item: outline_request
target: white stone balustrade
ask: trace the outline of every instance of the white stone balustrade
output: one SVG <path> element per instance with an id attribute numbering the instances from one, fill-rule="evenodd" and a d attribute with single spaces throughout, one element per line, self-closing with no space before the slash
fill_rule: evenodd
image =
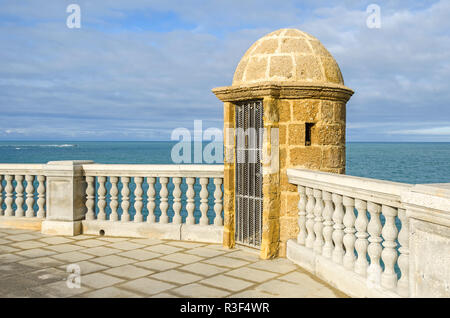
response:
<path id="1" fill-rule="evenodd" d="M 82 167 L 87 184 L 85 197 L 87 210 L 83 226 L 85 233 L 98 234 L 99 230 L 110 235 L 131 235 L 135 232 L 148 233 L 144 235 L 154 235 L 148 232 L 152 231 L 159 237 L 174 239 L 179 239 L 180 235 L 186 239 L 194 239 L 197 235 L 208 241 L 222 241 L 221 234 L 223 230 L 223 193 L 222 189 L 223 179 L 223 166 L 209 165 L 139 165 L 89 164 Z M 93 204 L 97 198 L 97 207 Z M 118 197 L 119 187 L 122 188 Z M 121 226 L 115 223 L 121 222 Z"/>
<path id="2" fill-rule="evenodd" d="M 0 225 L 16 224 L 20 227 L 29 228 L 37 228 L 38 222 L 46 216 L 45 207 L 45 202 L 46 188 L 44 172 L 42 164 L 0 164 Z M 27 221 L 22 219 L 24 218 L 30 219 Z M 9 218 L 15 218 L 15 221 Z"/>
<path id="3" fill-rule="evenodd" d="M 448 269 L 450 263 L 450 184 L 428 185 L 413 185 L 300 169 L 287 169 L 289 182 L 297 185 L 299 194 L 298 215 L 299 232 L 296 238 L 288 241 L 287 257 L 311 272 L 352 296 L 361 297 L 410 297 L 434 294 L 450 296 L 450 273 Z M 412 254 L 411 242 L 416 242 L 415 254 L 427 254 L 425 246 L 433 246 L 432 240 L 439 240 L 435 244 L 434 255 L 430 255 L 427 259 Z M 425 238 L 416 232 L 411 232 L 412 224 L 419 229 L 433 234 Z M 440 288 L 439 292 L 431 291 L 432 287 L 438 285 Z M 416 276 L 410 272 L 415 266 Z M 426 271 L 433 272 L 427 278 Z"/>

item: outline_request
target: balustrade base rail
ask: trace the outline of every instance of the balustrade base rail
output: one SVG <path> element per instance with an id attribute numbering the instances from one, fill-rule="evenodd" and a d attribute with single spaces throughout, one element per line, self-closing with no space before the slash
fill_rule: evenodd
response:
<path id="1" fill-rule="evenodd" d="M 223 226 L 205 225 L 171 224 L 173 223 L 164 224 L 137 222 L 116 222 L 93 220 L 81 220 L 82 228 L 81 233 L 89 235 L 105 235 L 115 237 L 155 238 L 160 239 L 191 241 L 210 243 L 222 243 L 223 235 Z"/>
<path id="2" fill-rule="evenodd" d="M 11 216 L 9 217 L 5 216 L 1 216 L 0 219 L 0 228 L 22 229 L 27 230 L 32 230 L 41 231 L 41 227 L 42 221 L 45 219 L 37 218 L 19 217 Z"/>
<path id="3" fill-rule="evenodd" d="M 315 253 L 314 251 L 299 244 L 294 240 L 289 240 L 287 243 L 287 258 L 319 278 L 325 281 L 334 287 L 352 297 L 386 298 L 396 298 L 400 297 L 397 293 L 387 290 L 380 285 L 373 284 L 363 277 L 355 273 L 354 271 L 345 269 L 345 267 Z"/>

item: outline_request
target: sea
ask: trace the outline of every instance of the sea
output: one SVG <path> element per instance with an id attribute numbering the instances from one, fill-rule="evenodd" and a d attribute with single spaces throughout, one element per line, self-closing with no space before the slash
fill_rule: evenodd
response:
<path id="1" fill-rule="evenodd" d="M 413 184 L 426 183 L 450 183 L 450 143 L 414 142 L 348 142 L 346 146 L 346 174 L 356 176 L 386 180 Z M 174 141 L 147 141 L 143 142 L 113 141 L 66 141 L 62 142 L 50 141 L 0 141 L 0 163 L 44 163 L 57 160 L 92 160 L 98 163 L 149 164 L 173 164 L 172 149 L 178 143 Z M 195 161 L 193 147 L 191 163 L 201 163 Z M 217 149 L 223 145 L 217 144 Z"/>

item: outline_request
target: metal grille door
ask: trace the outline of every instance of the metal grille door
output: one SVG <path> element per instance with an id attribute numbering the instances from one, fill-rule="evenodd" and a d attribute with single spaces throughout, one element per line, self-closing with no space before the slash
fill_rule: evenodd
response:
<path id="1" fill-rule="evenodd" d="M 237 243 L 258 248 L 261 244 L 262 222 L 262 209 L 263 205 L 262 194 L 262 170 L 261 159 L 263 135 L 263 105 L 262 101 L 245 101 L 236 105 L 236 147 L 235 178 L 236 182 L 235 187 L 236 209 L 235 222 L 236 224 L 235 237 Z"/>

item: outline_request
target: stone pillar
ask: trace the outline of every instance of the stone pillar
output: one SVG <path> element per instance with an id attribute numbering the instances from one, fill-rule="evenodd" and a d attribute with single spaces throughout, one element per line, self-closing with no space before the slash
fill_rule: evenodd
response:
<path id="1" fill-rule="evenodd" d="M 86 200 L 86 184 L 85 179 L 82 173 L 82 165 L 94 163 L 91 161 L 53 161 L 47 163 L 44 167 L 44 173 L 47 179 L 46 204 L 46 220 L 42 222 L 42 233 L 50 235 L 63 235 L 72 236 L 81 234 L 81 220 L 84 219 L 86 208 L 85 204 Z"/>
<path id="2" fill-rule="evenodd" d="M 234 180 L 235 176 L 234 165 L 234 149 L 235 145 L 234 139 L 235 117 L 235 108 L 233 104 L 225 101 L 224 106 L 224 200 L 223 204 L 224 214 L 224 229 L 223 246 L 227 248 L 234 248 L 235 244 L 235 238 L 234 234 L 235 224 L 235 211 L 234 207 L 235 203 L 234 197 L 235 189 L 235 184 Z"/>
<path id="3" fill-rule="evenodd" d="M 226 130 L 235 128 L 234 105 L 240 101 L 263 100 L 263 119 L 265 131 L 270 137 L 265 141 L 263 155 L 271 159 L 263 158 L 263 230 L 260 256 L 264 259 L 280 256 L 285 257 L 286 244 L 289 239 L 296 238 L 298 231 L 298 194 L 296 186 L 289 184 L 286 172 L 287 168 L 303 168 L 338 173 L 345 173 L 345 129 L 346 103 L 354 92 L 345 86 L 340 70 L 335 60 L 322 44 L 313 36 L 299 30 L 291 29 L 282 29 L 273 32 L 256 41 L 247 51 L 237 66 L 231 86 L 215 88 L 213 92 L 224 104 L 224 146 L 225 150 L 224 199 L 224 245 L 230 248 L 235 245 L 235 198 L 234 135 Z M 274 143 L 271 128 L 278 130 L 278 140 Z"/>
<path id="4" fill-rule="evenodd" d="M 401 199 L 406 210 L 406 215 L 409 219 L 409 293 L 410 297 L 450 297 L 450 184 L 436 184 L 416 185 L 402 195 Z"/>

